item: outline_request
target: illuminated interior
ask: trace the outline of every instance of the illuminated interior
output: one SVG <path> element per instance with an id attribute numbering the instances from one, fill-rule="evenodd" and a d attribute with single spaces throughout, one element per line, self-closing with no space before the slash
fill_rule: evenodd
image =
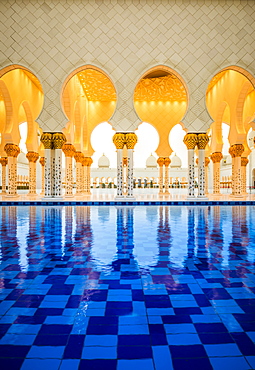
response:
<path id="1" fill-rule="evenodd" d="M 160 68 L 154 69 L 148 72 L 141 78 L 136 87 L 134 94 L 134 105 L 138 115 L 141 120 L 149 123 L 157 130 L 159 137 L 159 144 L 156 152 L 159 157 L 169 157 L 173 151 L 169 143 L 169 135 L 173 127 L 182 121 L 187 109 L 188 101 L 187 91 L 183 81 L 169 69 L 163 66 Z"/>
<path id="2" fill-rule="evenodd" d="M 103 122 L 108 122 L 113 114 L 116 106 L 116 92 L 112 82 L 102 71 L 91 68 L 83 68 L 76 71 L 64 86 L 62 97 L 62 102 L 65 113 L 69 121 L 63 131 L 67 139 L 67 142 L 74 144 L 76 150 L 82 152 L 87 156 L 92 156 L 94 152 L 90 140 L 92 132 L 96 126 Z"/>

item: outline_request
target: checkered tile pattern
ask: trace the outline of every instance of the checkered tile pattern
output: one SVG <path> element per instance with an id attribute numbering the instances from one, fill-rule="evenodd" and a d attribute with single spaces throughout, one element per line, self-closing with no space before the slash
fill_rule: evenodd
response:
<path id="1" fill-rule="evenodd" d="M 182 206 L 112 207 L 101 206 L 17 207 L 1 207 L 0 220 L 0 369 L 61 369 L 115 369 L 119 370 L 132 369 L 160 370 L 181 369 L 255 369 L 255 278 L 254 274 L 255 246 L 255 216 L 253 207 L 237 206 L 186 207 Z"/>

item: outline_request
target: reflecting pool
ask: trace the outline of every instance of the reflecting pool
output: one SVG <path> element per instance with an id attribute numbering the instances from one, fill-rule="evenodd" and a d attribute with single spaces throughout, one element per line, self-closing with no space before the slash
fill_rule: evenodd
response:
<path id="1" fill-rule="evenodd" d="M 253 369 L 255 365 L 255 208 L 242 206 L 158 206 L 117 207 L 111 206 L 88 207 L 84 206 L 9 206 L 0 208 L 0 369 L 7 369 L 99 369 L 147 369 L 163 370 L 174 369 Z"/>

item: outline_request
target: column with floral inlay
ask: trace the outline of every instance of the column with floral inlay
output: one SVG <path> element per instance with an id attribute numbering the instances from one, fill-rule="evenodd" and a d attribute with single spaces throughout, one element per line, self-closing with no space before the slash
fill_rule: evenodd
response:
<path id="1" fill-rule="evenodd" d="M 128 177 L 127 175 L 128 180 L 127 187 L 127 198 L 134 199 L 133 190 L 133 155 L 134 147 L 137 142 L 137 135 L 134 133 L 128 133 L 125 135 L 126 147 L 127 145 L 128 159 L 128 166 L 127 171 Z"/>
<path id="2" fill-rule="evenodd" d="M 29 151 L 26 155 L 27 160 L 28 158 L 29 164 L 29 191 L 28 196 L 35 196 L 36 194 L 36 163 L 39 157 L 39 155 L 37 152 Z"/>
<path id="3" fill-rule="evenodd" d="M 197 144 L 197 134 L 193 133 L 190 133 L 186 134 L 183 141 L 187 147 L 188 151 L 188 198 L 194 198 L 195 196 L 195 174 L 194 155 L 194 150 Z"/>
<path id="4" fill-rule="evenodd" d="M 75 151 L 75 149 L 73 145 L 69 143 L 65 143 L 62 147 L 62 151 L 64 152 L 65 156 L 65 196 L 68 197 L 73 197 L 73 158 Z"/>
<path id="5" fill-rule="evenodd" d="M 232 193 L 231 195 L 235 197 L 242 197 L 242 189 L 241 168 L 241 156 L 244 151 L 244 146 L 241 144 L 234 144 L 229 148 L 229 152 L 232 158 Z"/>
<path id="6" fill-rule="evenodd" d="M 7 153 L 8 161 L 8 196 L 13 197 L 17 197 L 17 157 L 20 152 L 20 150 L 19 146 L 15 144 L 11 144 L 7 143 L 4 148 L 5 152 Z"/>
<path id="7" fill-rule="evenodd" d="M 115 134 L 113 137 L 113 143 L 115 144 L 117 152 L 117 194 L 116 199 L 121 198 L 123 198 L 123 163 L 122 165 L 123 150 L 125 143 L 125 134 L 123 133 L 115 133 Z"/>
<path id="8" fill-rule="evenodd" d="M 2 166 L 2 194 L 5 195 L 6 193 L 6 167 L 8 163 L 8 158 L 6 157 L 2 157 L 1 159 L 0 157 L 0 162 Z"/>

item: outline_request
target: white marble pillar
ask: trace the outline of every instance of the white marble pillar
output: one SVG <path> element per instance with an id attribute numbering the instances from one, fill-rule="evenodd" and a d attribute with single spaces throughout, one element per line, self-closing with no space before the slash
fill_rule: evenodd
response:
<path id="1" fill-rule="evenodd" d="M 29 191 L 28 196 L 35 196 L 36 194 L 36 163 L 39 157 L 39 154 L 35 152 L 31 151 L 29 151 L 26 155 L 27 160 L 28 158 L 29 164 Z"/>
<path id="2" fill-rule="evenodd" d="M 165 185 L 165 193 L 168 194 L 169 194 L 169 166 L 171 162 L 170 158 L 166 157 L 164 160 L 165 172 L 165 177 L 164 181 Z"/>
<path id="3" fill-rule="evenodd" d="M 198 156 L 198 198 L 208 199 L 205 195 L 205 150 L 206 146 L 209 141 L 209 136 L 205 133 L 199 133 L 197 136 Z"/>
<path id="4" fill-rule="evenodd" d="M 231 195 L 235 197 L 242 197 L 242 188 L 241 167 L 241 156 L 244 150 L 244 148 L 242 144 L 235 144 L 230 147 L 229 152 L 231 154 L 232 158 L 232 193 Z"/>
<path id="5" fill-rule="evenodd" d="M 188 151 L 188 199 L 192 199 L 195 198 L 195 174 L 194 155 L 194 151 L 195 147 L 197 144 L 197 134 L 191 133 L 187 133 L 184 138 L 184 142 L 187 147 Z"/>
<path id="6" fill-rule="evenodd" d="M 123 150 L 121 149 L 117 149 L 117 198 L 123 198 L 123 175 L 122 158 L 122 154 Z"/>
<path id="7" fill-rule="evenodd" d="M 208 172 L 208 166 L 210 162 L 210 159 L 207 157 L 205 157 L 205 194 L 208 194 L 209 192 L 208 187 L 209 182 L 208 177 L 209 179 Z"/>
<path id="8" fill-rule="evenodd" d="M 92 158 L 91 157 L 87 157 L 86 159 L 87 163 L 86 170 L 86 179 L 87 177 L 86 184 L 86 192 L 89 196 L 91 193 L 91 166 L 93 162 Z"/>
<path id="9" fill-rule="evenodd" d="M 131 199 L 135 199 L 133 193 L 133 149 L 128 149 L 128 158 L 127 175 L 127 198 Z"/>
<path id="10" fill-rule="evenodd" d="M 82 194 L 82 165 L 81 160 L 82 162 L 83 154 L 80 152 L 76 152 L 74 155 L 74 157 L 76 161 L 76 194 L 77 196 L 81 196 Z"/>
<path id="11" fill-rule="evenodd" d="M 8 162 L 8 158 L 7 157 L 4 157 L 0 158 L 0 163 L 2 166 L 2 190 L 1 194 L 5 195 L 6 193 L 6 167 Z"/>
<path id="12" fill-rule="evenodd" d="M 75 151 L 75 149 L 73 145 L 69 143 L 70 144 L 65 143 L 62 148 L 63 153 L 64 151 L 65 157 L 65 197 L 73 197 L 73 158 Z"/>
<path id="13" fill-rule="evenodd" d="M 163 171 L 164 159 L 163 157 L 159 157 L 157 160 L 157 162 L 159 166 L 159 195 L 162 195 L 163 193 Z"/>
<path id="14" fill-rule="evenodd" d="M 52 163 L 51 154 L 53 146 L 53 143 L 52 138 L 53 134 L 48 132 L 46 132 L 42 134 L 41 139 L 40 139 L 44 146 L 44 162 L 45 164 L 44 169 L 45 167 L 44 174 L 44 197 L 47 198 L 51 198 L 52 196 Z"/>
<path id="15" fill-rule="evenodd" d="M 247 182 L 246 173 L 247 165 L 249 162 L 249 161 L 247 157 L 241 157 L 241 175 L 242 189 L 242 193 L 243 195 L 247 195 L 246 186 Z"/>
<path id="16" fill-rule="evenodd" d="M 19 149 L 18 145 L 12 144 L 6 144 L 4 148 L 4 149 L 7 154 L 8 160 L 8 195 L 6 196 L 13 197 L 17 197 L 17 157 L 20 152 L 20 147 Z"/>
<path id="17" fill-rule="evenodd" d="M 220 162 L 223 157 L 222 153 L 220 152 L 215 152 L 211 154 L 211 158 L 213 163 L 213 195 L 219 196 L 221 195 L 220 190 Z"/>
<path id="18" fill-rule="evenodd" d="M 40 195 L 43 196 L 45 195 L 45 158 L 43 157 L 41 157 L 39 161 L 39 162 L 41 165 L 41 181 L 42 179 L 41 191 Z"/>

